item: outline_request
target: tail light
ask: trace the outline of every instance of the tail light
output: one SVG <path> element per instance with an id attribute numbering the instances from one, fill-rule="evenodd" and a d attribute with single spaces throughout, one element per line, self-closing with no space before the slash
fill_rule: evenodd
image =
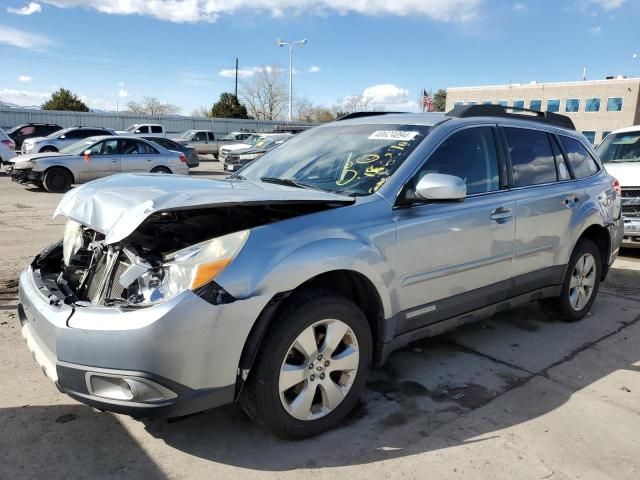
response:
<path id="1" fill-rule="evenodd" d="M 179 158 L 182 163 L 187 163 L 188 161 L 186 156 L 181 154 Z"/>
<path id="2" fill-rule="evenodd" d="M 16 149 L 15 148 L 15 144 L 12 140 L 8 139 L 4 140 L 2 140 L 1 143 L 2 143 L 12 150 Z"/>
<path id="3" fill-rule="evenodd" d="M 612 182 L 612 187 L 618 196 L 621 196 L 622 191 L 621 190 L 620 181 L 619 183 L 618 179 L 614 178 Z"/>

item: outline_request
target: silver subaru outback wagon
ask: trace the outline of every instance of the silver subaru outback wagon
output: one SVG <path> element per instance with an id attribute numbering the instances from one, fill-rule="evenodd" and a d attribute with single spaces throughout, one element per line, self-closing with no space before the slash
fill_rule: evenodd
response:
<path id="1" fill-rule="evenodd" d="M 302 439 L 337 425 L 350 412 L 364 388 L 370 368 L 381 365 L 392 351 L 422 337 L 432 336 L 505 308 L 536 301 L 551 318 L 575 322 L 586 315 L 619 249 L 622 235 L 619 187 L 568 118 L 548 113 L 514 113 L 497 106 L 459 107 L 448 113 L 357 115 L 304 132 L 225 179 L 201 179 L 139 174 L 119 175 L 91 182 L 66 193 L 55 212 L 68 218 L 62 240 L 41 252 L 20 276 L 20 314 L 23 335 L 36 360 L 61 391 L 88 405 L 137 417 L 177 417 L 239 400 L 247 414 L 281 437 Z"/>

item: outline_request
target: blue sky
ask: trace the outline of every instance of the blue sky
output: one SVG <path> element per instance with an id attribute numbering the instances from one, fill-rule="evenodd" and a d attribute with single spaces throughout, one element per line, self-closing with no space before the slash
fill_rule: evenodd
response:
<path id="1" fill-rule="evenodd" d="M 277 37 L 287 40 L 309 39 L 308 44 L 294 53 L 296 95 L 327 107 L 349 96 L 365 93 L 378 108 L 413 110 L 421 88 L 434 89 L 452 86 L 578 80 L 585 64 L 591 80 L 619 74 L 640 77 L 640 1 L 632 0 L 228 0 L 0 0 L 0 100 L 25 105 L 39 104 L 57 87 L 66 87 L 83 96 L 92 108 L 111 109 L 146 95 L 179 105 L 186 115 L 199 106 L 210 106 L 222 92 L 233 90 L 233 78 L 226 77 L 224 69 L 232 69 L 237 55 L 247 82 L 254 67 L 277 64 L 288 68 L 288 53 L 274 44 Z"/>

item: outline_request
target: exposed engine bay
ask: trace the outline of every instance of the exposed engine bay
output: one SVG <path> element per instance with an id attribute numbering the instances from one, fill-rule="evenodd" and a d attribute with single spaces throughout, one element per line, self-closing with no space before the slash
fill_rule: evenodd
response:
<path id="1" fill-rule="evenodd" d="M 160 211 L 151 215 L 126 238 L 115 244 L 105 245 L 105 235 L 71 220 L 66 223 L 64 240 L 50 246 L 33 260 L 32 269 L 38 270 L 43 284 L 66 304 L 82 302 L 97 305 L 115 305 L 125 309 L 147 307 L 173 296 L 188 287 L 214 304 L 234 302 L 233 297 L 213 282 L 207 280 L 206 275 L 226 266 L 225 260 L 238 252 L 252 228 L 298 216 L 338 207 L 344 204 L 314 201 L 310 202 L 289 202 L 262 204 L 229 205 L 195 209 Z"/>

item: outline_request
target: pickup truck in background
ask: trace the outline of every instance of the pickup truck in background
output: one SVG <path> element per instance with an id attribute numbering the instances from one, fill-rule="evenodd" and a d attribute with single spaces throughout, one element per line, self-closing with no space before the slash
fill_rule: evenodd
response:
<path id="1" fill-rule="evenodd" d="M 133 124 L 124 131 L 116 131 L 120 135 L 148 136 L 161 137 L 166 138 L 166 132 L 164 126 L 160 124 Z"/>
<path id="2" fill-rule="evenodd" d="M 253 134 L 246 132 L 233 132 L 225 135 L 221 138 L 217 139 L 215 133 L 209 130 L 189 130 L 172 140 L 195 148 L 199 154 L 211 154 L 217 159 L 221 145 L 239 142 L 244 140 Z"/>

